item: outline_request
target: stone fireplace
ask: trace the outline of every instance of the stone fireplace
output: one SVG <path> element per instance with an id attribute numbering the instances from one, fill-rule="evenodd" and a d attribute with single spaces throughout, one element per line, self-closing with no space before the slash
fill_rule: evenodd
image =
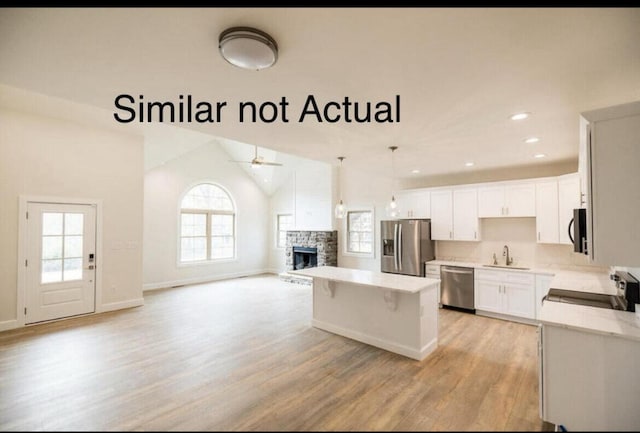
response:
<path id="1" fill-rule="evenodd" d="M 280 278 L 286 281 L 306 284 L 311 285 L 311 279 L 306 277 L 290 275 L 287 271 L 319 266 L 337 266 L 338 238 L 337 231 L 287 231 L 286 237 L 285 256 L 285 261 L 286 271 L 280 275 Z"/>

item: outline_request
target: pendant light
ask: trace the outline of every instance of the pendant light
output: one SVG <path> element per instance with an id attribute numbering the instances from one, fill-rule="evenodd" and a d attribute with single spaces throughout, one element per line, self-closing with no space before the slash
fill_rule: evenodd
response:
<path id="1" fill-rule="evenodd" d="M 389 218 L 398 218 L 400 214 L 400 211 L 394 195 L 393 193 L 394 187 L 395 174 L 394 153 L 398 146 L 390 146 L 389 148 L 392 153 L 391 161 L 392 159 L 392 196 L 390 201 L 386 207 L 386 212 Z"/>
<path id="2" fill-rule="evenodd" d="M 345 157 L 340 156 L 342 157 L 338 157 L 340 164 L 338 168 L 338 182 L 339 198 L 340 196 L 339 202 L 336 206 L 334 212 L 335 218 L 340 219 L 344 218 L 346 211 L 342 198 L 341 185 L 341 175 L 342 163 Z"/>

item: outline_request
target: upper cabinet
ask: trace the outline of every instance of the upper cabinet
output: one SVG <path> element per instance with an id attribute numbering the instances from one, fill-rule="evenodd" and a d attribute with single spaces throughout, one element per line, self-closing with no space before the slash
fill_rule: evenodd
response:
<path id="1" fill-rule="evenodd" d="M 515 183 L 501 183 L 478 187 L 478 216 L 482 218 L 487 217 L 536 217 L 536 191 L 534 182 L 517 182 Z"/>
<path id="2" fill-rule="evenodd" d="M 395 196 L 400 212 L 400 219 L 419 218 L 430 218 L 431 207 L 430 202 L 430 191 L 426 190 L 407 190 L 398 192 Z"/>
<path id="3" fill-rule="evenodd" d="M 452 189 L 440 189 L 431 191 L 431 221 L 432 239 L 437 240 L 458 240 L 475 241 L 479 240 L 478 212 L 478 200 L 476 188 L 456 188 Z"/>
<path id="4" fill-rule="evenodd" d="M 451 189 L 431 191 L 431 235 L 433 240 L 453 240 L 453 198 Z"/>
<path id="5" fill-rule="evenodd" d="M 581 113 L 588 122 L 586 126 L 587 144 L 587 233 L 588 251 L 592 262 L 601 265 L 640 266 L 640 170 L 638 164 L 640 160 L 640 101 Z"/>
<path id="6" fill-rule="evenodd" d="M 551 179 L 543 180 L 536 182 L 535 186 L 536 190 L 536 221 L 537 243 L 559 243 L 558 194 L 558 181 L 555 177 Z"/>
<path id="7" fill-rule="evenodd" d="M 453 189 L 453 230 L 454 240 L 463 240 L 474 241 L 479 240 L 478 198 L 477 192 L 477 188 L 466 188 L 462 189 Z"/>

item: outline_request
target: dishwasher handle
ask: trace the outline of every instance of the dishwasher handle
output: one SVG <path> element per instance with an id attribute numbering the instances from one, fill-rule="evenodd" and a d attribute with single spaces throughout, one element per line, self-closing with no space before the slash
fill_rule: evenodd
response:
<path id="1" fill-rule="evenodd" d="M 454 269 L 443 267 L 441 268 L 442 272 L 460 274 L 464 274 L 466 275 L 473 274 L 473 269 L 463 270 Z"/>

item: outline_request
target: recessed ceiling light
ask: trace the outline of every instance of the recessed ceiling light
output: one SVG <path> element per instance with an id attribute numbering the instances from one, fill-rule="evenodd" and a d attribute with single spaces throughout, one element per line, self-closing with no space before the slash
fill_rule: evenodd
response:
<path id="1" fill-rule="evenodd" d="M 521 120 L 525 119 L 529 117 L 530 113 L 524 112 L 520 113 L 513 114 L 510 118 L 512 120 Z"/>
<path id="2" fill-rule="evenodd" d="M 535 153 L 534 158 L 542 158 L 546 157 L 546 154 L 540 153 L 536 154 Z"/>
<path id="3" fill-rule="evenodd" d="M 539 138 L 537 137 L 530 137 L 526 139 L 525 138 L 524 142 L 530 144 L 535 143 L 539 141 Z"/>
<path id="4" fill-rule="evenodd" d="M 411 171 L 411 173 L 416 174 L 420 173 L 420 170 L 419 169 L 415 169 Z"/>
<path id="5" fill-rule="evenodd" d="M 474 166 L 474 162 L 466 162 L 465 165 L 467 167 L 469 167 Z"/>

